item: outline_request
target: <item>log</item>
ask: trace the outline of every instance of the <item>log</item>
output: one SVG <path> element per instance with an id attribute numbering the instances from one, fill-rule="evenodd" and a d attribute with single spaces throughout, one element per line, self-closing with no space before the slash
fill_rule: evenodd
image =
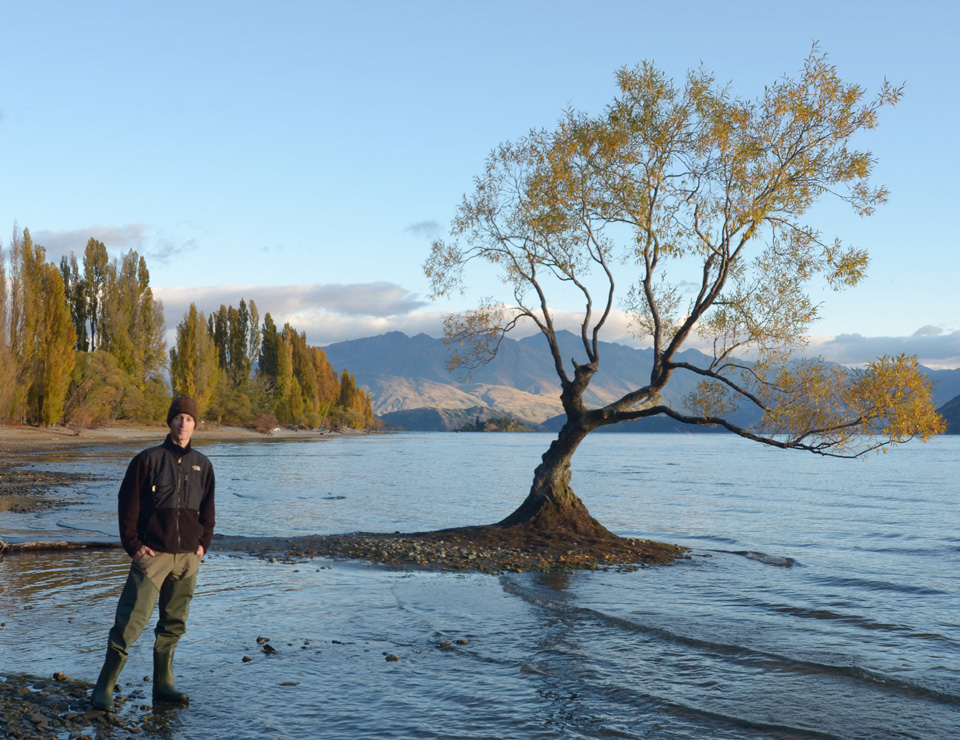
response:
<path id="1" fill-rule="evenodd" d="M 31 551 L 29 552 L 58 551 L 78 549 L 115 549 L 123 547 L 120 542 L 71 541 L 31 541 L 20 543 L 10 543 L 0 540 L 0 554 Z"/>

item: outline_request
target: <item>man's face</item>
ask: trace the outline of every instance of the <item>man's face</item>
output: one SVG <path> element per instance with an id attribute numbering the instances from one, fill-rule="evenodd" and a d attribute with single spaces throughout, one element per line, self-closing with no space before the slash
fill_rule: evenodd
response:
<path id="1" fill-rule="evenodd" d="M 181 447 L 186 447 L 190 440 L 195 429 L 196 422 L 192 416 L 188 414 L 182 413 L 173 417 L 169 424 L 171 439 L 173 442 Z"/>

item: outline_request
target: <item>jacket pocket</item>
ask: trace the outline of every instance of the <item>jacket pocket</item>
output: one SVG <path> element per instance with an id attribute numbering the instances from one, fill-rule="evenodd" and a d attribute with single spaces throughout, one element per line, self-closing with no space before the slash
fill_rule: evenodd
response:
<path id="1" fill-rule="evenodd" d="M 172 508 L 177 508 L 177 489 L 175 484 L 165 483 L 158 483 L 152 487 L 152 492 L 155 509 Z"/>

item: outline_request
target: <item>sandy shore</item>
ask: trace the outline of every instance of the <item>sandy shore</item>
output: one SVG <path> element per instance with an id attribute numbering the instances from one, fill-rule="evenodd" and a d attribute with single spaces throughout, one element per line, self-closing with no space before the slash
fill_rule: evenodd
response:
<path id="1" fill-rule="evenodd" d="M 166 425 L 134 425 L 130 424 L 83 430 L 79 436 L 66 427 L 0 426 L 0 460 L 16 462 L 15 453 L 42 452 L 74 448 L 92 447 L 125 443 L 142 443 L 147 445 L 161 442 L 168 431 Z M 346 433 L 364 434 L 366 432 L 338 432 L 284 429 L 268 434 L 262 434 L 254 430 L 238 427 L 201 425 L 195 434 L 195 441 L 199 446 L 206 442 L 246 440 L 319 439 Z"/>

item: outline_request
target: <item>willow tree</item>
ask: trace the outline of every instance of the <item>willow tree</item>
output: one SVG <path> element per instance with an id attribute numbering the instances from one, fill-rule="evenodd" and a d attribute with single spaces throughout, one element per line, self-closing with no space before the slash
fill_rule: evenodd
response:
<path id="1" fill-rule="evenodd" d="M 453 349 L 451 366 L 473 366 L 492 359 L 505 335 L 523 322 L 532 322 L 547 340 L 567 420 L 536 470 L 530 494 L 518 509 L 500 523 L 608 537 L 570 488 L 570 460 L 586 435 L 600 427 L 661 414 L 691 425 L 716 425 L 758 443 L 832 456 L 856 456 L 916 437 L 925 439 L 943 428 L 914 358 L 881 358 L 857 371 L 800 356 L 806 333 L 819 312 L 810 292 L 823 283 L 838 291 L 860 283 L 869 259 L 866 251 L 825 237 L 808 219 L 815 204 L 826 198 L 837 198 L 865 217 L 888 198 L 886 189 L 871 184 L 872 153 L 854 148 L 854 136 L 877 125 L 879 110 L 897 103 L 902 91 L 885 82 L 875 97 L 843 81 L 815 47 L 797 77 L 781 79 L 752 101 L 734 96 L 703 69 L 691 71 L 679 85 L 648 63 L 618 72 L 619 93 L 600 116 L 567 112 L 552 131 L 534 131 L 518 141 L 497 146 L 453 220 L 451 241 L 435 241 L 425 267 L 434 298 L 465 290 L 467 270 L 478 262 L 493 265 L 508 293 L 485 300 L 477 308 L 446 318 L 446 339 Z M 625 309 L 637 334 L 653 344 L 653 364 L 648 381 L 602 407 L 588 408 L 583 395 L 602 365 L 600 335 L 617 309 Z M 563 357 L 558 340 L 556 309 L 577 295 L 582 362 Z M 663 402 L 663 392 L 680 370 L 696 374 L 702 382 L 679 408 Z M 680 353 L 696 339 L 713 350 L 702 363 L 693 364 Z M 753 408 L 755 423 L 735 423 L 735 410 Z"/>

